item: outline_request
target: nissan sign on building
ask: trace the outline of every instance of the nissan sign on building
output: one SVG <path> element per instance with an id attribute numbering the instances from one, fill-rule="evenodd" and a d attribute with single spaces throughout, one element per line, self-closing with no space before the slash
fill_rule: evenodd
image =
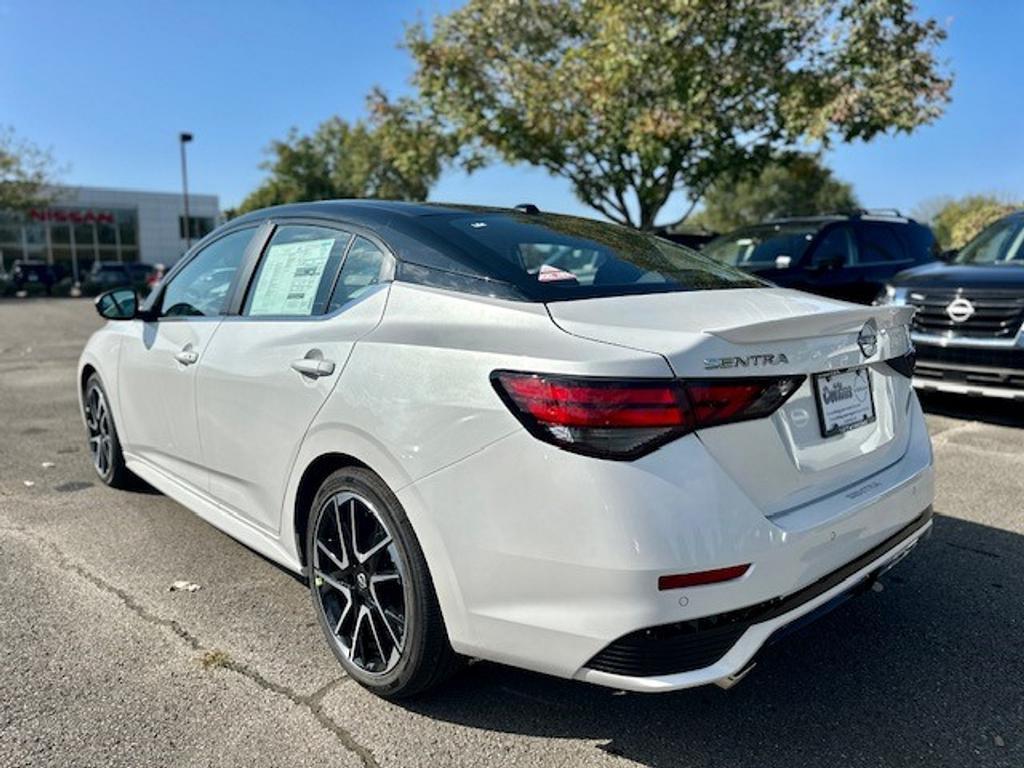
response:
<path id="1" fill-rule="evenodd" d="M 220 220 L 219 198 L 215 195 L 189 193 L 189 222 L 185 222 L 183 200 L 180 192 L 152 192 L 86 187 L 68 187 L 61 190 L 50 204 L 23 212 L 0 212 L 0 271 L 17 260 L 45 262 L 61 267 L 70 275 L 74 268 L 83 273 L 96 261 L 140 262 L 170 266 L 186 251 L 186 225 L 194 242 L 213 229 Z"/>

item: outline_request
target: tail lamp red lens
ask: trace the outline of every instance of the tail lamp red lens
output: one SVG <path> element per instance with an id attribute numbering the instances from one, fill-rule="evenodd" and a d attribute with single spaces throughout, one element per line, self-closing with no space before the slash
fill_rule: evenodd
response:
<path id="1" fill-rule="evenodd" d="M 803 381 L 803 376 L 744 379 L 714 379 L 683 381 L 672 379 L 615 379 L 565 376 L 505 371 L 497 371 L 491 376 L 496 391 L 529 431 L 541 439 L 577 453 L 615 459 L 635 458 L 696 429 L 766 416 L 781 406 Z"/>
<path id="2" fill-rule="evenodd" d="M 725 582 L 740 578 L 749 570 L 750 564 L 737 565 L 704 571 L 680 574 L 666 575 L 658 578 L 658 589 L 662 591 Z"/>

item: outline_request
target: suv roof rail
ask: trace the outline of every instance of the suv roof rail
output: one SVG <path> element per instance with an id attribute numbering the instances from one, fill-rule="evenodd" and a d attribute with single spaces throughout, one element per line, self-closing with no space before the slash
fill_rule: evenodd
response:
<path id="1" fill-rule="evenodd" d="M 897 208 L 863 208 L 857 210 L 856 213 L 863 216 L 865 215 L 880 216 L 889 216 L 902 218 L 906 218 Z"/>
<path id="2" fill-rule="evenodd" d="M 846 213 L 829 213 L 827 214 L 814 214 L 774 217 L 766 220 L 760 223 L 767 224 L 776 224 L 793 222 L 812 221 L 828 221 L 842 218 L 851 215 Z"/>
<path id="3" fill-rule="evenodd" d="M 877 219 L 898 220 L 904 222 L 916 222 L 913 218 L 905 215 L 895 208 L 859 208 L 827 213 L 773 217 L 760 223 L 767 224 L 779 224 L 795 222 L 808 222 L 812 221 L 825 222 L 849 218 L 862 219 Z"/>

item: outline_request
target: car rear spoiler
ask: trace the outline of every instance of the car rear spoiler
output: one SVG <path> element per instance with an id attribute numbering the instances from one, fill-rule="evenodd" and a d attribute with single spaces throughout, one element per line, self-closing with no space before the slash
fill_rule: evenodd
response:
<path id="1" fill-rule="evenodd" d="M 812 315 L 805 315 L 717 329 L 709 329 L 707 333 L 733 343 L 754 343 L 815 337 L 859 331 L 870 320 L 874 320 L 878 329 L 889 329 L 909 325 L 915 311 L 914 307 L 898 306 L 873 306 L 823 312 Z"/>

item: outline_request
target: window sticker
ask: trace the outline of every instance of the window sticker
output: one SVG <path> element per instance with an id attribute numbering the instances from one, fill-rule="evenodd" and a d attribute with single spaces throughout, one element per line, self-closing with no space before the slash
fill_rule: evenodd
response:
<path id="1" fill-rule="evenodd" d="M 324 271 L 335 243 L 335 238 L 324 239 L 271 245 L 266 253 L 249 311 L 249 315 L 310 315 Z"/>
<path id="2" fill-rule="evenodd" d="M 569 271 L 563 270 L 548 264 L 542 264 L 537 275 L 538 282 L 552 282 L 568 280 L 576 282 L 576 275 Z"/>

